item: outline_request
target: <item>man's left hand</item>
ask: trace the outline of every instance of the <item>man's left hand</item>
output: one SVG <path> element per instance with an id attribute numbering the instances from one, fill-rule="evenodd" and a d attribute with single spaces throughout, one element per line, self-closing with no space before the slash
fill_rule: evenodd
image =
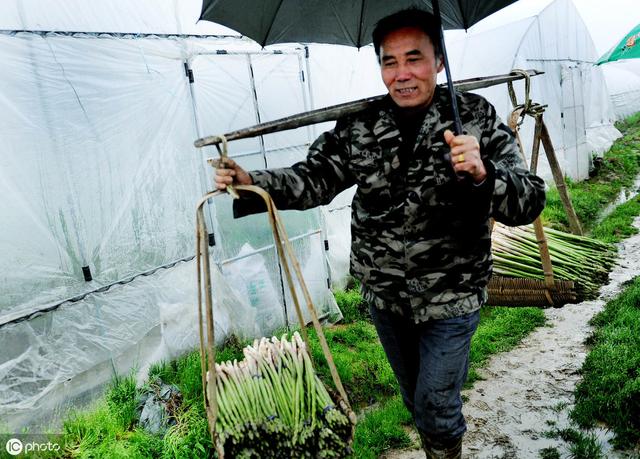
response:
<path id="1" fill-rule="evenodd" d="M 474 183 L 479 184 L 485 180 L 487 173 L 483 162 L 480 155 L 480 149 L 478 140 L 474 136 L 468 135 L 454 135 L 451 130 L 444 131 L 444 139 L 451 149 L 451 159 L 453 167 L 456 173 L 467 173 L 471 176 Z"/>

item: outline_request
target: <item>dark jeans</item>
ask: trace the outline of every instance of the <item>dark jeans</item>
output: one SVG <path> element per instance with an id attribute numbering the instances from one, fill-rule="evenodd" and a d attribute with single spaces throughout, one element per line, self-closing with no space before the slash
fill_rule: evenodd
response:
<path id="1" fill-rule="evenodd" d="M 404 403 L 412 414 L 417 427 L 423 435 L 439 443 L 445 444 L 462 436 L 466 430 L 466 424 L 462 412 L 461 389 L 467 377 L 470 342 L 479 322 L 479 311 L 452 319 L 432 320 L 416 325 L 412 320 L 391 312 L 380 310 L 371 305 L 370 310 L 373 321 L 391 366 L 399 383 Z"/>

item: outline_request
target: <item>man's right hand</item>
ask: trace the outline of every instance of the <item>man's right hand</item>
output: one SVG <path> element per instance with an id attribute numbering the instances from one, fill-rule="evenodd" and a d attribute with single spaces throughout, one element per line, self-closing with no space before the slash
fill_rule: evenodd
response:
<path id="1" fill-rule="evenodd" d="M 226 190 L 228 185 L 252 185 L 253 182 L 249 174 L 233 160 L 228 158 L 214 160 L 214 163 L 216 167 L 215 182 L 217 190 Z"/>

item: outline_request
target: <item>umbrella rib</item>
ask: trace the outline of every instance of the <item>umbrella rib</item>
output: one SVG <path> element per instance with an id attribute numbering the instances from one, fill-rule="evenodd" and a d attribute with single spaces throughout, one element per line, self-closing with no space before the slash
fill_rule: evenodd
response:
<path id="1" fill-rule="evenodd" d="M 272 16 L 272 19 L 266 34 L 265 34 L 263 42 L 260 44 L 264 47 L 266 44 L 268 40 L 268 38 L 274 25 L 276 18 L 284 2 L 284 0 L 280 0 L 277 7 Z"/>
<path id="2" fill-rule="evenodd" d="M 458 7 L 460 11 L 461 16 L 462 16 L 463 27 L 466 31 L 468 28 L 467 24 L 467 20 L 465 17 L 464 10 L 461 3 L 461 0 L 457 0 Z"/>
<path id="3" fill-rule="evenodd" d="M 361 3 L 360 18 L 358 26 L 357 40 L 356 47 L 359 49 L 361 46 L 362 38 L 361 36 L 363 28 L 364 18 L 364 7 L 366 0 L 362 0 Z"/>

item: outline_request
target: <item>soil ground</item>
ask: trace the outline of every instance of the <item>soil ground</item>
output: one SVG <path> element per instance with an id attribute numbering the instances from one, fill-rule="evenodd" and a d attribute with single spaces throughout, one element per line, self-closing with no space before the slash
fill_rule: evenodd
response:
<path id="1" fill-rule="evenodd" d="M 475 383 L 472 389 L 462 392 L 465 403 L 463 410 L 468 424 L 468 430 L 463 443 L 463 458 L 538 458 L 541 449 L 552 447 L 557 448 L 563 458 L 571 457 L 567 445 L 563 440 L 546 438 L 544 432 L 569 426 L 568 414 L 573 405 L 573 391 L 580 378 L 579 371 L 588 352 L 584 342 L 590 333 L 589 319 L 603 308 L 607 301 L 616 296 L 624 287 L 624 283 L 640 275 L 640 235 L 636 235 L 620 243 L 618 262 L 611 272 L 609 283 L 601 289 L 598 299 L 546 310 L 547 325 L 537 329 L 511 351 L 494 356 L 481 373 L 484 379 Z M 608 443 L 613 434 L 605 429 L 596 429 L 596 433 L 606 458 L 640 457 L 640 452 L 615 452 Z M 420 459 L 426 456 L 419 449 L 388 451 L 381 457 L 387 459 Z M 634 223 L 640 229 L 640 217 Z"/>

